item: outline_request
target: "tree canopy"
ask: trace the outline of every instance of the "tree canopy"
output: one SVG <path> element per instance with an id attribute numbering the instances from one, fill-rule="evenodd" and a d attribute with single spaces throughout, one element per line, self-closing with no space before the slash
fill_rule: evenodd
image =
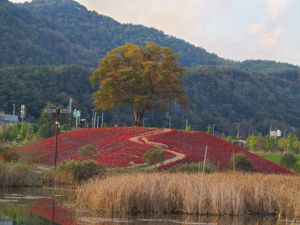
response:
<path id="1" fill-rule="evenodd" d="M 97 109 L 106 110 L 114 108 L 126 104 L 132 107 L 134 114 L 134 125 L 139 126 L 144 113 L 150 111 L 155 108 L 164 111 L 168 110 L 169 103 L 173 101 L 184 106 L 188 104 L 188 100 L 185 95 L 184 89 L 181 87 L 182 81 L 179 77 L 185 73 L 185 69 L 178 64 L 178 56 L 169 48 L 158 45 L 147 41 L 145 47 L 138 46 L 127 42 L 124 46 L 118 47 L 109 52 L 100 62 L 99 68 L 95 70 L 90 79 L 91 83 L 95 85 L 100 83 L 99 90 L 94 93 L 94 103 Z"/>

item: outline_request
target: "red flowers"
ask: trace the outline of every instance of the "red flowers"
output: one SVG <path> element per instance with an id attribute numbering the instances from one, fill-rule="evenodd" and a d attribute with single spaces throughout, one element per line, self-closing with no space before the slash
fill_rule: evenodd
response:
<path id="1" fill-rule="evenodd" d="M 207 157 L 213 163 L 221 170 L 229 168 L 229 162 L 231 158 L 233 153 L 245 153 L 248 158 L 254 162 L 254 166 L 253 170 L 257 172 L 275 173 L 284 174 L 292 174 L 290 171 L 273 163 L 262 158 L 239 147 L 229 143 L 219 138 L 209 134 L 201 132 L 188 132 L 177 130 L 172 130 L 171 132 L 165 133 L 158 135 L 154 135 L 148 138 L 148 140 L 161 143 L 168 145 L 171 150 L 185 154 L 187 159 L 193 162 L 203 161 L 205 152 L 206 145 L 208 146 Z"/>
<path id="2" fill-rule="evenodd" d="M 120 167 L 143 163 L 143 155 L 149 148 L 157 148 L 166 149 L 184 154 L 185 158 L 163 165 L 158 169 L 164 169 L 185 162 L 194 162 L 203 161 L 205 152 L 205 147 L 208 146 L 207 158 L 217 166 L 221 170 L 228 169 L 230 160 L 233 153 L 243 153 L 254 162 L 254 166 L 253 170 L 259 172 L 291 174 L 290 171 L 251 153 L 241 148 L 227 142 L 217 137 L 201 132 L 188 132 L 176 130 L 165 131 L 159 128 L 155 129 L 135 127 L 115 127 L 113 128 L 89 129 L 81 129 L 59 135 L 58 140 L 58 157 L 57 161 L 60 162 L 68 159 L 81 160 L 78 153 L 82 147 L 88 144 L 92 144 L 96 148 L 98 156 L 98 162 L 108 167 Z M 22 148 L 25 151 L 34 151 L 44 156 L 42 162 L 50 165 L 54 165 L 55 138 L 53 137 L 40 142 L 29 145 Z M 169 159 L 174 157 L 173 153 L 166 152 L 166 158 Z M 156 147 L 153 143 L 159 144 Z M 128 140 L 133 138 L 135 140 Z"/>

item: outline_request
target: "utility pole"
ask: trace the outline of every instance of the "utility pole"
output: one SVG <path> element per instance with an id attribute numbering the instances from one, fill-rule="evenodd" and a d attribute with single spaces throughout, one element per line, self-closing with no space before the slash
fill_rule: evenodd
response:
<path id="1" fill-rule="evenodd" d="M 104 122 L 104 112 L 100 113 L 102 114 L 101 117 L 101 128 L 103 128 Z"/>
<path id="2" fill-rule="evenodd" d="M 15 115 L 15 104 L 11 104 L 13 105 L 13 115 Z"/>
<path id="3" fill-rule="evenodd" d="M 21 106 L 21 114 L 22 124 L 25 117 L 25 106 L 23 103 Z"/>
<path id="4" fill-rule="evenodd" d="M 45 113 L 55 113 L 56 117 L 55 126 L 55 153 L 54 164 L 56 168 L 57 163 L 57 159 L 58 143 L 58 130 L 60 126 L 59 120 L 59 116 L 62 112 L 63 114 L 72 112 L 68 109 L 61 109 L 57 107 L 56 109 L 45 109 Z"/>
<path id="5" fill-rule="evenodd" d="M 216 124 L 213 124 L 213 137 L 215 135 L 215 131 L 214 128 Z"/>
<path id="6" fill-rule="evenodd" d="M 293 136 L 295 139 L 295 127 L 291 127 L 293 130 Z"/>
<path id="7" fill-rule="evenodd" d="M 97 128 L 99 128 L 99 116 L 97 116 L 97 122 L 96 125 L 97 123 Z"/>
<path id="8" fill-rule="evenodd" d="M 171 127 L 171 118 L 167 112 L 166 116 L 169 120 L 169 130 Z"/>

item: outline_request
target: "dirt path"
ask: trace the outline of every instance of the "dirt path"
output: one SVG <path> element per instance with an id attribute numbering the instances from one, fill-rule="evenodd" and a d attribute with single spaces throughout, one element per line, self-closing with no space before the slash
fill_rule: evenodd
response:
<path id="1" fill-rule="evenodd" d="M 156 142 L 152 142 L 147 139 L 147 136 L 150 136 L 154 134 L 161 134 L 166 133 L 171 131 L 171 129 L 165 129 L 161 130 L 156 130 L 141 134 L 141 135 L 135 137 L 129 138 L 129 140 L 136 143 L 141 144 L 145 143 L 151 145 L 160 150 L 171 153 L 175 155 L 174 157 L 161 162 L 150 166 L 146 168 L 156 168 L 160 166 L 169 164 L 181 159 L 185 158 L 185 155 L 181 153 L 173 151 L 168 149 L 168 145 L 161 143 Z"/>

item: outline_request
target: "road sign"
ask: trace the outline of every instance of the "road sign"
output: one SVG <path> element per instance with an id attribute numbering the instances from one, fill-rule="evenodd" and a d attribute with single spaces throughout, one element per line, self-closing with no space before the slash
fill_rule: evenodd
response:
<path id="1" fill-rule="evenodd" d="M 62 109 L 61 108 L 60 113 L 68 114 L 66 113 L 70 113 L 72 112 L 68 109 Z"/>
<path id="2" fill-rule="evenodd" d="M 59 115 L 62 113 L 68 113 L 72 112 L 68 109 L 61 109 L 57 107 L 56 109 L 45 109 L 45 113 L 54 113 L 56 114 L 55 129 L 55 137 L 56 135 L 55 144 L 55 155 L 54 164 L 56 168 L 57 160 L 58 143 L 58 130 L 60 127 L 59 119 Z"/>
<path id="3" fill-rule="evenodd" d="M 56 111 L 56 109 L 45 109 L 45 113 L 55 113 Z"/>

